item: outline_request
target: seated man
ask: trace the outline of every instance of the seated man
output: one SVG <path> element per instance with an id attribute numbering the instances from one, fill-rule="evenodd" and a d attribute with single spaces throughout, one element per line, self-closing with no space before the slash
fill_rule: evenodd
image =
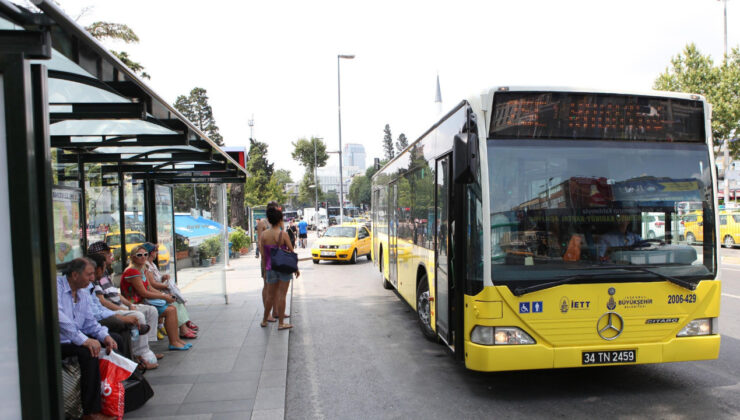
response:
<path id="1" fill-rule="evenodd" d="M 623 248 L 633 246 L 639 243 L 643 240 L 639 235 L 627 230 L 631 222 L 628 216 L 622 215 L 617 215 L 617 230 L 614 230 L 602 235 L 599 239 L 597 245 L 597 252 L 600 261 L 607 261 L 608 259 L 607 252 L 613 248 Z"/>
<path id="2" fill-rule="evenodd" d="M 105 347 L 107 353 L 118 348 L 117 344 L 108 332 L 107 328 L 99 324 L 94 318 L 90 309 L 90 301 L 85 295 L 85 289 L 90 283 L 94 277 L 94 262 L 84 258 L 79 258 L 71 261 L 64 275 L 57 278 L 58 304 L 61 351 L 62 357 L 76 356 L 80 365 L 81 377 L 81 392 L 83 412 L 83 419 L 113 419 L 101 414 L 101 385 L 98 356 L 101 349 L 101 341 Z"/>

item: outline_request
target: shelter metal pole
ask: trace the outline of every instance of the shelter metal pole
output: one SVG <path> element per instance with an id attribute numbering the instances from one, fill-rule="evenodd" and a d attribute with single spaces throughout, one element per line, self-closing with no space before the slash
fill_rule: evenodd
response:
<path id="1" fill-rule="evenodd" d="M 221 210 L 222 232 L 224 255 L 224 264 L 222 273 L 222 288 L 226 305 L 229 303 L 226 278 L 226 269 L 228 266 L 229 259 L 228 238 L 228 226 L 226 218 L 226 184 L 221 183 L 217 187 L 219 190 L 219 197 L 221 204 Z"/>

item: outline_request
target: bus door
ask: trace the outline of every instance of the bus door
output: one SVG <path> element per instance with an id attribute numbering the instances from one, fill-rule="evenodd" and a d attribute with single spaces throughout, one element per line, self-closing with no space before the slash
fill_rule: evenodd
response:
<path id="1" fill-rule="evenodd" d="M 389 246 L 389 281 L 397 289 L 398 285 L 397 264 L 397 222 L 400 215 L 398 214 L 397 197 L 397 185 L 396 182 L 390 185 L 389 210 L 388 236 Z"/>
<path id="2" fill-rule="evenodd" d="M 450 210 L 450 154 L 436 161 L 435 215 L 434 219 L 436 223 L 435 230 L 435 297 L 436 328 L 437 334 L 449 345 L 453 344 L 450 339 L 449 282 L 449 259 L 450 239 L 449 232 Z"/>

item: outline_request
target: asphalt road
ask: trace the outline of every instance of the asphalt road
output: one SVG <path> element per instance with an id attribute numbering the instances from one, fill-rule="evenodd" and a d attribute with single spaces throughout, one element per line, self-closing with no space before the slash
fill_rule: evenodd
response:
<path id="1" fill-rule="evenodd" d="M 740 264 L 724 264 L 721 274 L 724 281 L 720 325 L 723 338 L 719 360 L 668 364 L 513 372 L 486 374 L 468 371 L 446 353 L 443 346 L 425 340 L 420 333 L 413 310 L 391 291 L 382 288 L 379 275 L 365 259 L 354 266 L 334 263 L 301 263 L 303 277 L 294 284 L 293 317 L 295 328 L 291 333 L 286 408 L 286 419 L 332 419 L 415 418 L 438 419 L 467 418 L 648 418 L 657 419 L 740 418 L 740 268 Z M 724 250 L 720 253 L 740 263 L 740 250 Z"/>

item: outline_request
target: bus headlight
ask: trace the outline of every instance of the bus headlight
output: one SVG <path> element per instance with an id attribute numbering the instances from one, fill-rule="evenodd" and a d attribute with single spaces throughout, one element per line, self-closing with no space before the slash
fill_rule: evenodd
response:
<path id="1" fill-rule="evenodd" d="M 691 321 L 678 332 L 677 337 L 698 336 L 714 334 L 718 334 L 718 322 L 717 318 L 705 318 L 701 319 L 696 319 Z"/>
<path id="2" fill-rule="evenodd" d="M 515 327 L 495 327 L 483 326 L 477 325 L 471 333 L 471 341 L 477 344 L 488 345 L 520 345 L 535 344 L 535 340 L 525 332 L 519 328 Z"/>

